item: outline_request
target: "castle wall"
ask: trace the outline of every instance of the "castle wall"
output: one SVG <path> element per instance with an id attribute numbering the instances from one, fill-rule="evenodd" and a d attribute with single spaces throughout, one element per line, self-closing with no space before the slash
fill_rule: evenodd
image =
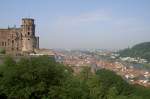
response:
<path id="1" fill-rule="evenodd" d="M 8 29 L 0 29 L 0 47 L 1 49 L 5 49 L 6 51 L 6 53 L 16 53 L 20 51 L 21 50 L 20 47 L 21 47 L 20 34 L 21 29 L 19 28 L 10 28 Z"/>
<path id="2" fill-rule="evenodd" d="M 1 34 L 0 39 L 0 48 L 6 48 L 7 46 L 7 39 L 9 31 L 7 30 L 1 29 L 0 32 L 0 36 Z"/>
<path id="3" fill-rule="evenodd" d="M 11 40 L 10 36 L 12 31 L 11 29 L 0 29 L 0 48 L 7 50 L 9 50 L 10 46 L 10 42 Z"/>
<path id="4" fill-rule="evenodd" d="M 22 42 L 23 44 L 22 51 L 25 52 L 33 52 L 34 51 L 33 44 L 33 39 L 31 38 L 23 38 Z"/>
<path id="5" fill-rule="evenodd" d="M 12 28 L 4 29 L 0 29 L 0 48 L 5 49 L 7 54 L 12 54 L 16 55 L 17 54 L 21 54 L 25 52 L 29 53 L 33 52 L 35 48 L 38 48 L 38 40 L 39 38 L 35 36 L 35 28 L 34 21 L 33 19 L 25 18 L 23 19 L 22 20 L 22 24 L 20 28 Z"/>

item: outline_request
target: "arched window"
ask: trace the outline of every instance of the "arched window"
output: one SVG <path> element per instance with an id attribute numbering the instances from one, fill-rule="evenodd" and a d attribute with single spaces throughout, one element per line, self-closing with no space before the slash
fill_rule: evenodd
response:
<path id="1" fill-rule="evenodd" d="M 12 40 L 12 45 L 14 42 L 14 40 Z"/>

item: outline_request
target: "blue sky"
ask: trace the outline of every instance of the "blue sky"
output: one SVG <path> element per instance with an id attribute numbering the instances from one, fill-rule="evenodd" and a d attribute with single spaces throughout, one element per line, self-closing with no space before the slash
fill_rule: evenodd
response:
<path id="1" fill-rule="evenodd" d="M 97 48 L 116 49 L 125 48 L 129 46 L 133 46 L 135 44 L 142 42 L 150 41 L 150 0 L 0 0 L 0 28 L 5 28 L 13 26 L 14 24 L 18 27 L 20 27 L 22 18 L 27 17 L 34 18 L 36 26 L 36 33 L 40 38 L 40 47 L 45 48 Z"/>

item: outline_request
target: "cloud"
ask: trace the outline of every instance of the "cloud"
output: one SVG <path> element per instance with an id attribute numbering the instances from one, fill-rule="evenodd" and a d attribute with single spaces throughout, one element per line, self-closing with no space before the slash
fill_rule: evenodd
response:
<path id="1" fill-rule="evenodd" d="M 77 29 L 87 27 L 87 28 L 91 26 L 91 27 L 95 27 L 94 26 L 98 27 L 99 24 L 99 29 L 96 30 L 102 29 L 105 29 L 105 31 L 114 30 L 111 32 L 115 31 L 115 32 L 119 31 L 117 32 L 125 31 L 123 32 L 137 31 L 143 29 L 145 29 L 145 25 L 143 25 L 142 21 L 139 19 L 135 17 L 119 16 L 112 14 L 113 13 L 109 10 L 98 10 L 94 11 L 82 13 L 78 15 L 70 15 L 60 16 L 58 17 L 53 25 L 53 28 L 55 32 L 72 31 L 75 29 Z M 91 29 L 92 30 L 94 28 L 91 28 Z"/>
<path id="2" fill-rule="evenodd" d="M 55 25 L 57 28 L 68 27 L 66 28 L 70 27 L 74 27 L 77 26 L 77 27 L 85 25 L 90 23 L 91 24 L 97 22 L 103 21 L 107 21 L 111 19 L 111 17 L 110 13 L 106 12 L 102 10 L 98 10 L 96 11 L 84 13 L 78 15 L 70 16 L 69 15 L 63 16 L 58 17 L 56 22 Z"/>
<path id="3" fill-rule="evenodd" d="M 107 10 L 97 10 L 95 11 L 82 13 L 77 15 L 66 15 L 57 17 L 54 21 L 52 29 L 50 32 L 54 36 L 51 39 L 52 42 L 56 42 L 59 43 L 52 46 L 67 47 L 72 47 L 76 48 L 83 47 L 88 48 L 92 47 L 99 48 L 99 47 L 106 48 L 121 48 L 126 47 L 131 44 L 135 44 L 133 43 L 148 40 L 150 30 L 149 26 L 144 19 L 134 16 L 122 16 L 120 15 Z M 51 36 L 51 34 L 50 33 L 47 37 Z M 50 44 L 51 45 L 54 43 Z"/>

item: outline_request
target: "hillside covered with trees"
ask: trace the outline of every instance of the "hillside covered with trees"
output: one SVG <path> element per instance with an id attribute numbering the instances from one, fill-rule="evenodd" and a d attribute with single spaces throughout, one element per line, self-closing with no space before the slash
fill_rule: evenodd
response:
<path id="1" fill-rule="evenodd" d="M 129 48 L 122 50 L 119 52 L 120 56 L 125 57 L 139 57 L 144 59 L 148 59 L 146 60 L 150 61 L 150 42 L 143 42 L 145 43 L 141 43 L 136 45 L 131 48 Z"/>
<path id="2" fill-rule="evenodd" d="M 129 84 L 119 76 L 114 73 L 114 72 L 107 70 L 103 69 L 99 70 L 94 74 L 90 72 L 90 68 L 84 68 L 80 74 L 74 75 L 72 69 L 68 67 L 58 63 L 56 63 L 54 59 L 46 56 L 41 56 L 43 57 L 25 58 L 24 58 L 17 62 L 15 62 L 12 58 L 8 57 L 5 60 L 4 64 L 0 66 L 0 98 L 3 99 L 149 99 L 150 95 L 150 89 L 146 88 L 136 85 L 131 85 Z"/>

